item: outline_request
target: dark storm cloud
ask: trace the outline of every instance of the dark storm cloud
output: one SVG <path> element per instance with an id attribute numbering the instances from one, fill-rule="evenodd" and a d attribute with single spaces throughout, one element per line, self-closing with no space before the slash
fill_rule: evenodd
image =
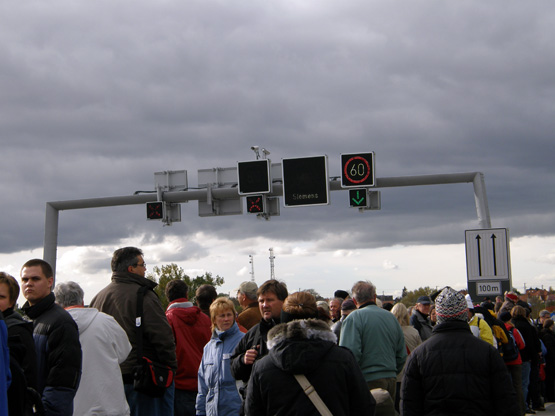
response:
<path id="1" fill-rule="evenodd" d="M 0 251 L 9 252 L 43 245 L 45 202 L 131 194 L 138 190 L 153 190 L 155 171 L 188 169 L 190 187 L 196 187 L 197 169 L 235 166 L 236 161 L 253 159 L 252 144 L 268 148 L 275 163 L 282 158 L 326 154 L 330 157 L 330 175 L 340 175 L 339 153 L 375 151 L 378 177 L 484 171 L 493 225 L 510 227 L 513 235 L 554 234 L 555 222 L 552 217 L 554 178 L 551 158 L 555 151 L 553 112 L 555 108 L 553 31 L 554 9 L 548 2 L 535 7 L 501 2 L 420 2 L 401 5 L 383 1 L 311 2 L 230 2 L 214 1 L 146 3 L 126 2 L 27 2 L 0 6 L 0 89 L 0 122 L 4 173 L 0 186 L 4 202 Z M 378 247 L 396 244 L 460 242 L 465 228 L 478 228 L 471 184 L 382 190 L 382 211 L 361 214 L 347 207 L 347 192 L 333 192 L 331 207 L 281 209 L 282 214 L 267 223 L 246 215 L 221 218 L 198 218 L 196 201 L 182 205 L 183 221 L 168 228 L 145 220 L 144 205 L 60 213 L 60 245 L 115 244 L 122 237 L 134 237 L 148 243 L 171 235 L 190 238 L 200 231 L 227 239 L 267 234 L 276 239 L 317 240 L 322 248 Z M 202 255 L 202 248 L 192 243 L 180 252 L 183 257 Z"/>

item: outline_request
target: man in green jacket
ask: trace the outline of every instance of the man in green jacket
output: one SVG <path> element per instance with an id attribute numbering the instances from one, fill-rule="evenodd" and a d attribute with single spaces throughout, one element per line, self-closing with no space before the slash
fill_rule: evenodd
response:
<path id="1" fill-rule="evenodd" d="M 349 348 L 353 353 L 361 369 L 370 390 L 377 388 L 382 388 L 388 391 L 394 403 L 395 400 L 396 388 L 396 376 L 402 370 L 407 356 L 403 332 L 396 318 L 388 311 L 376 306 L 376 288 L 371 282 L 359 281 L 352 287 L 352 297 L 358 309 L 348 315 L 342 324 L 340 340 L 340 345 Z"/>

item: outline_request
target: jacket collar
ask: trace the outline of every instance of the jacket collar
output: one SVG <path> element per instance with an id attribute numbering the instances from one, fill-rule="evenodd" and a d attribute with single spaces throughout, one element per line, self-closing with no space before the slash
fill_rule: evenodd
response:
<path id="1" fill-rule="evenodd" d="M 35 305 L 31 306 L 28 301 L 23 305 L 22 309 L 27 316 L 32 319 L 35 319 L 41 315 L 47 310 L 53 306 L 55 302 L 55 296 L 51 291 L 47 296 L 42 299 L 37 303 Z"/>
<path id="2" fill-rule="evenodd" d="M 429 317 L 429 315 L 426 315 L 421 312 L 415 308 L 413 313 L 422 321 L 427 321 Z"/>
<path id="3" fill-rule="evenodd" d="M 470 328 L 468 323 L 460 320 L 450 320 L 437 325 L 432 329 L 433 333 L 437 333 L 449 331 L 466 331 L 470 333 Z"/>
<path id="4" fill-rule="evenodd" d="M 365 303 L 364 303 L 357 308 L 360 309 L 370 306 L 377 306 L 377 304 L 373 301 L 369 301 Z"/>
<path id="5" fill-rule="evenodd" d="M 260 324 L 259 324 L 261 329 L 268 331 L 276 325 L 280 323 L 280 319 L 278 318 L 273 318 L 269 321 L 267 321 L 263 318 L 262 317 Z"/>
<path id="6" fill-rule="evenodd" d="M 215 329 L 213 332 L 213 338 L 216 338 L 222 341 L 226 339 L 226 338 L 235 334 L 240 331 L 236 321 L 228 330 L 218 333 Z"/>
<path id="7" fill-rule="evenodd" d="M 251 308 L 258 308 L 259 306 L 258 302 L 256 301 L 254 302 L 253 302 L 246 306 L 243 311 L 244 311 Z"/>
<path id="8" fill-rule="evenodd" d="M 148 287 L 149 289 L 153 289 L 159 284 L 137 274 L 126 272 L 114 272 L 112 275 L 112 281 L 116 282 L 127 283 L 132 283 Z"/>

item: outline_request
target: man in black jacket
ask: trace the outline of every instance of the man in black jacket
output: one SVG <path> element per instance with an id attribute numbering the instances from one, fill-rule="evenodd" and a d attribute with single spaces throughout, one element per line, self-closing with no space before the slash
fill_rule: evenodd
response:
<path id="1" fill-rule="evenodd" d="M 288 293 L 286 285 L 276 280 L 268 280 L 260 286 L 257 293 L 258 297 L 259 307 L 262 317 L 260 323 L 251 328 L 240 341 L 235 350 L 231 358 L 231 371 L 235 379 L 242 380 L 245 384 L 249 380 L 254 362 L 268 353 L 266 342 L 268 333 L 270 329 L 279 323 L 283 303 L 287 297 Z M 242 394 L 244 398 L 244 390 L 243 389 Z"/>
<path id="2" fill-rule="evenodd" d="M 520 416 L 520 408 L 510 377 L 503 360 L 495 349 L 487 343 L 472 335 L 467 321 L 468 311 L 464 295 L 447 286 L 437 297 L 435 301 L 438 319 L 438 324 L 434 327 L 432 336 L 411 353 L 407 361 L 401 388 L 401 413 L 405 416 L 438 415 L 479 415 L 488 416 L 500 414 L 508 416 Z"/>
<path id="3" fill-rule="evenodd" d="M 51 267 L 46 261 L 39 259 L 33 259 L 24 264 L 21 271 L 22 292 L 27 301 L 22 308 L 26 316 L 33 320 L 33 335 L 37 357 L 37 391 L 41 394 L 46 415 L 71 415 L 73 411 L 73 400 L 79 384 L 81 373 L 82 354 L 77 325 L 67 311 L 55 303 L 55 295 L 51 292 L 53 284 L 53 271 Z"/>

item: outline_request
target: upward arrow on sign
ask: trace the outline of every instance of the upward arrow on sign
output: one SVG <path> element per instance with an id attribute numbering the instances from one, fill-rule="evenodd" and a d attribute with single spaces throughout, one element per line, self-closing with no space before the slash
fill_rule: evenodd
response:
<path id="1" fill-rule="evenodd" d="M 492 256 L 491 261 L 492 259 L 493 271 L 493 276 L 497 276 L 497 266 L 496 243 L 496 234 L 491 235 L 492 248 L 491 252 Z M 482 277 L 482 257 L 481 242 L 481 238 L 479 234 L 476 237 L 477 246 L 478 262 L 478 275 Z"/>

